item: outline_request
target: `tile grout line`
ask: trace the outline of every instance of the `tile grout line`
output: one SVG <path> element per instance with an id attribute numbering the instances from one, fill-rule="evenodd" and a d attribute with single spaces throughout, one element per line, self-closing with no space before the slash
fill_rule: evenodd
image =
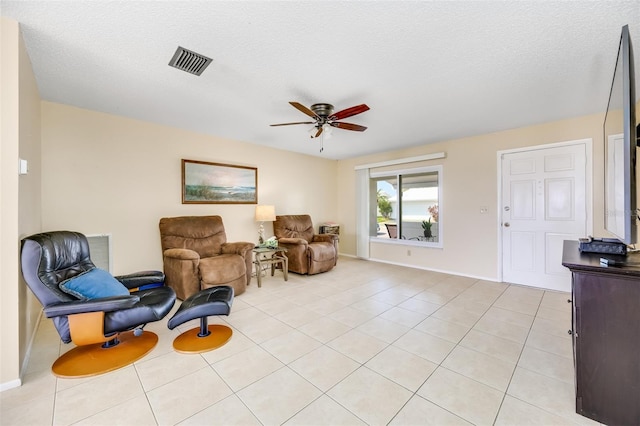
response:
<path id="1" fill-rule="evenodd" d="M 527 332 L 527 336 L 524 340 L 522 347 L 515 364 L 514 370 L 513 370 L 506 388 L 495 416 L 494 420 L 491 424 L 495 425 L 507 395 L 508 395 L 508 391 L 514 376 L 523 353 L 526 347 L 526 343 L 528 339 L 532 329 L 535 322 L 536 317 L 544 298 L 545 291 L 544 290 L 537 307 L 535 315 L 533 315 L 533 320 Z"/>

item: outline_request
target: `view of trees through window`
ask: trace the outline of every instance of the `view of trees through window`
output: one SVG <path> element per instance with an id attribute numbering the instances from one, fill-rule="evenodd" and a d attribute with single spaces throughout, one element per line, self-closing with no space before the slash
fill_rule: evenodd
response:
<path id="1" fill-rule="evenodd" d="M 400 239 L 430 243 L 439 243 L 441 234 L 439 197 L 440 169 L 433 167 L 412 172 L 396 173 L 372 173 L 371 178 L 372 184 L 370 189 L 376 191 L 375 197 L 370 197 L 376 200 L 376 207 L 375 212 L 377 225 L 374 236 L 381 238 Z"/>

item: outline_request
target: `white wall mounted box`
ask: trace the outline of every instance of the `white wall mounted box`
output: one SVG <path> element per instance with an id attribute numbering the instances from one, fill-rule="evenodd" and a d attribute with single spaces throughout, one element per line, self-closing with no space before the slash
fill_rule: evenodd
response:
<path id="1" fill-rule="evenodd" d="M 28 172 L 28 164 L 27 160 L 21 159 L 19 159 L 19 168 L 18 166 L 19 175 L 26 175 Z"/>

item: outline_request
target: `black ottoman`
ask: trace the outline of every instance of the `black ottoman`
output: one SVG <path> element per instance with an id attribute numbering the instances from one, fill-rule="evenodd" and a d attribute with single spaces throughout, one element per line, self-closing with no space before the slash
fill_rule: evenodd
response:
<path id="1" fill-rule="evenodd" d="M 232 336 L 232 329 L 223 325 L 207 325 L 207 317 L 217 315 L 229 315 L 234 296 L 234 289 L 229 286 L 218 286 L 203 290 L 185 299 L 177 311 L 168 321 L 168 328 L 172 329 L 192 319 L 200 318 L 200 327 L 189 330 L 183 333 L 174 340 L 173 345 L 176 351 L 184 353 L 202 353 L 223 346 Z"/>

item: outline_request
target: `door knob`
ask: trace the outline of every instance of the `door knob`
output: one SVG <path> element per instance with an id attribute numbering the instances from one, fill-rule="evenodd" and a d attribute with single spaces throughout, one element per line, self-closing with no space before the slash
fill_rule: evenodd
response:
<path id="1" fill-rule="evenodd" d="M 505 222 L 504 225 L 506 227 L 510 227 L 510 223 L 509 222 Z"/>

